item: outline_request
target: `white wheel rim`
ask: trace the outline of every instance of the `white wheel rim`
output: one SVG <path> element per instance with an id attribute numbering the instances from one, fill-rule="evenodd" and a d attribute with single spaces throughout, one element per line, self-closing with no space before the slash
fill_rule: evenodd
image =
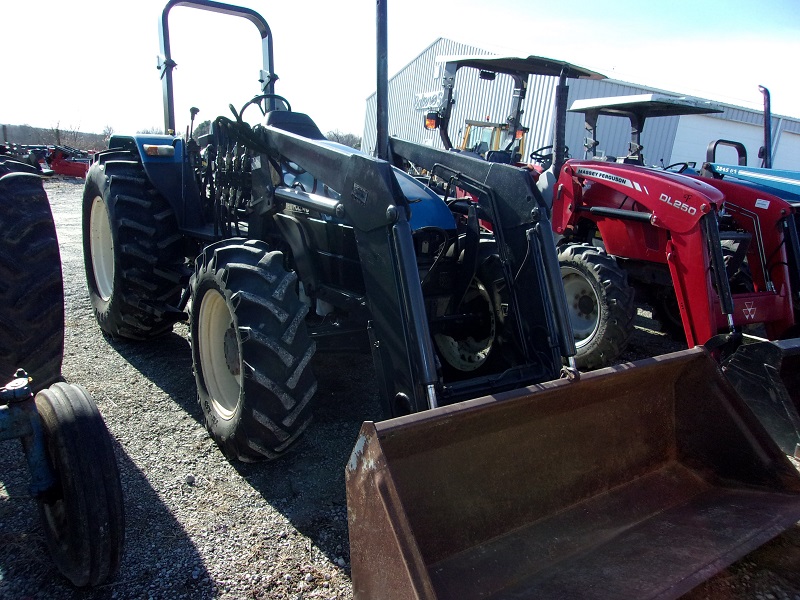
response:
<path id="1" fill-rule="evenodd" d="M 489 294 L 484 285 L 475 278 L 472 283 L 464 299 L 465 304 L 473 301 L 477 298 L 481 298 L 489 309 L 490 326 L 488 335 L 484 338 L 477 340 L 470 336 L 459 340 L 443 334 L 435 334 L 434 339 L 442 357 L 449 365 L 458 370 L 464 372 L 474 371 L 482 366 L 488 358 L 494 341 L 496 330 L 496 321 Z"/>
<path id="2" fill-rule="evenodd" d="M 113 293 L 114 271 L 114 245 L 108 212 L 103 197 L 98 196 L 93 199 L 90 215 L 90 252 L 96 290 L 99 296 L 105 301 L 109 301 Z"/>
<path id="3" fill-rule="evenodd" d="M 203 295 L 199 312 L 197 333 L 200 363 L 203 379 L 215 411 L 223 420 L 229 420 L 233 415 L 238 404 L 242 385 L 241 366 L 241 359 L 238 348 L 238 336 L 233 324 L 233 318 L 224 298 L 217 290 L 210 290 Z"/>
<path id="4" fill-rule="evenodd" d="M 596 333 L 599 326 L 599 299 L 595 290 L 585 275 L 575 268 L 561 266 L 561 274 L 567 301 L 569 316 L 575 339 L 576 347 L 580 348 L 589 343 Z"/>

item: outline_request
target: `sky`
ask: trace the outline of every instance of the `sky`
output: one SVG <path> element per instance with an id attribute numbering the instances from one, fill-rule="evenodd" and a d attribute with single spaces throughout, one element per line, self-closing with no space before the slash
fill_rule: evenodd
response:
<path id="1" fill-rule="evenodd" d="M 596 70 L 611 78 L 756 109 L 763 107 L 758 84 L 771 90 L 773 113 L 800 118 L 800 0 L 636 0 L 492 0 L 388 0 L 389 76 L 394 75 L 440 36 L 505 54 L 547 56 Z M 165 0 L 0 0 L 0 21 L 4 50 L 0 75 L 0 123 L 99 133 L 109 127 L 119 134 L 164 127 L 162 93 L 156 59 L 159 52 L 158 24 Z M 362 134 L 366 98 L 375 91 L 376 0 L 241 0 L 240 4 L 263 14 L 273 34 L 276 92 L 288 99 L 294 110 L 308 113 L 323 131 Z M 174 72 L 177 130 L 187 127 L 191 105 L 199 108 L 198 122 L 224 114 L 230 116 L 229 103 L 238 108 L 260 91 L 261 41 L 255 26 L 244 19 L 176 6 L 169 15 L 172 56 L 178 65 Z"/>

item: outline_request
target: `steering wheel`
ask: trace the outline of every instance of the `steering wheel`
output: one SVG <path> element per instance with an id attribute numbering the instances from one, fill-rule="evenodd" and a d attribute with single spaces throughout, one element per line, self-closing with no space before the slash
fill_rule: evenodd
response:
<path id="1" fill-rule="evenodd" d="M 263 116 L 268 112 L 266 103 L 266 101 L 262 107 L 262 102 L 263 102 L 269 99 L 276 99 L 283 103 L 289 113 L 293 111 L 288 100 L 281 96 L 276 94 L 262 94 L 254 97 L 243 105 L 237 116 L 239 119 L 243 115 L 245 111 L 250 105 L 254 105 L 258 106 Z"/>
<path id="2" fill-rule="evenodd" d="M 665 167 L 665 170 L 680 173 L 682 173 L 688 169 L 689 167 L 688 163 L 684 162 L 677 162 L 679 163 L 674 163 Z"/>
<path id="3" fill-rule="evenodd" d="M 533 151 L 530 155 L 530 159 L 538 161 L 542 163 L 549 161 L 552 161 L 553 155 L 553 145 L 548 145 L 537 149 Z M 551 152 L 545 153 L 546 150 L 550 150 Z"/>

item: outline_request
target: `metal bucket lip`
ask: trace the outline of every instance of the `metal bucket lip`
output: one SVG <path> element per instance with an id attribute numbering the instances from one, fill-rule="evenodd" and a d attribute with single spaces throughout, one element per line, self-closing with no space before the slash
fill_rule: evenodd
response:
<path id="1" fill-rule="evenodd" d="M 447 419 L 459 414 L 481 410 L 497 403 L 518 400 L 579 383 L 606 379 L 636 369 L 650 369 L 671 364 L 676 367 L 682 363 L 690 364 L 694 362 L 708 361 L 719 378 L 724 381 L 724 377 L 717 364 L 706 349 L 700 345 L 696 347 L 616 365 L 581 374 L 578 382 L 565 379 L 558 379 L 495 394 L 476 398 L 411 414 L 375 422 L 365 421 L 373 424 L 378 435 L 388 434 L 420 423 Z"/>

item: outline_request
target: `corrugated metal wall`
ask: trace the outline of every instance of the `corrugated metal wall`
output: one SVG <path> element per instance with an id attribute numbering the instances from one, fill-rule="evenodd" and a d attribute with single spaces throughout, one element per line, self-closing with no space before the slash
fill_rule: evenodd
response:
<path id="1" fill-rule="evenodd" d="M 389 134 L 410 141 L 442 147 L 438 132 L 425 131 L 424 114 L 435 105 L 435 94 L 442 90 L 436 58 L 449 55 L 490 54 L 483 49 L 443 38 L 439 38 L 389 80 Z M 475 69 L 462 69 L 456 74 L 455 103 L 451 118 L 449 133 L 454 146 L 460 145 L 465 119 L 505 122 L 510 113 L 512 85 L 511 77 L 500 76 L 494 81 L 480 80 Z M 525 155 L 538 148 L 552 143 L 556 78 L 538 76 L 530 78 L 527 96 L 523 106 L 522 124 L 530 129 L 526 143 Z M 646 164 L 669 165 L 680 117 L 649 119 L 642 136 Z M 569 80 L 569 106 L 577 99 L 596 98 L 652 93 L 671 94 L 662 90 L 613 80 Z M 598 149 L 612 156 L 626 156 L 630 137 L 630 124 L 628 119 L 601 117 L 598 122 Z M 583 158 L 585 133 L 583 115 L 568 113 L 566 128 L 566 142 L 572 158 Z M 375 147 L 376 129 L 376 94 L 367 98 L 362 149 L 371 153 Z M 720 119 L 762 125 L 763 117 L 759 112 L 723 104 L 724 113 L 712 116 Z M 774 119 L 773 128 L 779 136 L 782 131 L 800 133 L 800 121 L 781 117 Z"/>
<path id="2" fill-rule="evenodd" d="M 389 106 L 389 119 L 388 130 L 390 135 L 418 143 L 438 141 L 438 133 L 424 130 L 424 117 L 426 110 L 415 108 L 416 94 L 436 93 L 442 90 L 441 81 L 435 69 L 436 56 L 467 54 L 490 54 L 486 50 L 442 38 L 438 38 L 415 59 L 389 80 L 388 100 Z M 372 94 L 366 101 L 365 125 L 362 140 L 362 150 L 372 154 L 376 143 L 376 94 Z"/>

